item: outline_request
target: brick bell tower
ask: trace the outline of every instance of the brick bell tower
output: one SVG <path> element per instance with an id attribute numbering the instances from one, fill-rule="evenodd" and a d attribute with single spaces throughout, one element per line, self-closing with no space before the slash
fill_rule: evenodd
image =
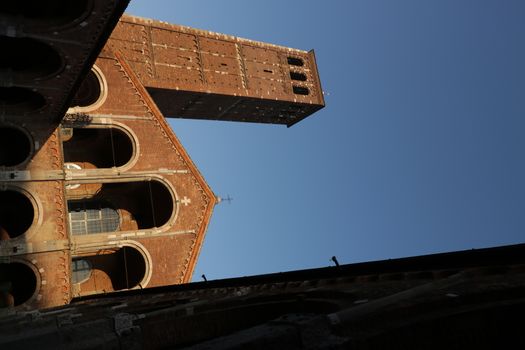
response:
<path id="1" fill-rule="evenodd" d="M 290 126 L 322 107 L 324 103 L 313 53 L 266 44 L 125 15 L 117 22 L 127 2 L 115 0 L 42 1 L 42 9 L 11 5 L 0 5 L 0 40 L 6 52 L 0 66 L 0 312 L 13 312 L 66 304 L 76 297 L 189 282 L 217 199 L 167 123 L 164 117 L 210 119 L 284 124 Z M 54 6 L 53 12 L 44 6 Z"/>
<path id="2" fill-rule="evenodd" d="M 123 16 L 108 43 L 107 48 L 122 53 L 165 117 L 237 121 L 282 124 L 291 126 L 323 107 L 324 101 L 313 50 L 309 52 L 220 34 L 138 17 Z"/>

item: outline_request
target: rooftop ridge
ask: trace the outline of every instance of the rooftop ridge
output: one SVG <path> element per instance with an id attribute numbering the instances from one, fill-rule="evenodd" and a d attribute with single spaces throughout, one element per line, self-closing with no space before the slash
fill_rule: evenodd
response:
<path id="1" fill-rule="evenodd" d="M 157 28 L 163 28 L 168 27 L 172 30 L 175 29 L 182 32 L 211 36 L 216 39 L 220 39 L 236 41 L 241 43 L 264 47 L 274 48 L 281 50 L 285 50 L 292 53 L 295 52 L 302 54 L 308 53 L 308 51 L 288 47 L 283 45 L 279 45 L 253 40 L 231 35 L 216 32 L 202 29 L 194 28 L 187 26 L 176 24 L 144 17 L 132 15 L 125 13 L 120 19 L 122 22 L 147 24 Z"/>

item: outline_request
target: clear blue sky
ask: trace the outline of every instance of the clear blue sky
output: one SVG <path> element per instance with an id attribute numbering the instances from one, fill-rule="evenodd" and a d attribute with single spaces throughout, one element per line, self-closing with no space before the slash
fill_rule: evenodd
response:
<path id="1" fill-rule="evenodd" d="M 341 263 L 348 263 L 525 242 L 525 1 L 437 0 L 296 1 L 132 0 L 128 12 L 132 14 L 306 50 L 315 49 L 327 104 L 326 108 L 293 127 L 208 121 L 174 120 L 169 122 L 217 195 L 232 195 L 234 201 L 216 207 L 194 276 L 197 281 L 203 273 L 210 279 L 319 267 L 330 265 L 329 257 L 336 255 Z"/>

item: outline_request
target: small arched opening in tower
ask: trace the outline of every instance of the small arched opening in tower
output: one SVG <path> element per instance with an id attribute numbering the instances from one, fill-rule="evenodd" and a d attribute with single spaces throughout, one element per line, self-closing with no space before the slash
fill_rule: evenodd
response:
<path id="1" fill-rule="evenodd" d="M 12 263 L 4 263 L 0 264 L 0 308 L 12 307 L 20 305 L 28 301 L 35 293 L 37 286 L 37 279 L 34 271 L 27 265 L 23 263 L 14 262 Z"/>
<path id="2" fill-rule="evenodd" d="M 31 145 L 31 141 L 28 136 L 21 130 L 17 128 L 8 126 L 0 126 L 0 166 L 7 167 L 14 167 L 23 163 L 30 157 L 32 148 Z"/>
<path id="3" fill-rule="evenodd" d="M 45 98 L 39 93 L 26 88 L 16 87 L 0 87 L 0 114 L 4 113 L 13 114 L 21 114 L 35 111 L 45 106 L 46 102 Z"/>
<path id="4" fill-rule="evenodd" d="M 309 95 L 309 89 L 306 87 L 298 86 L 294 85 L 293 88 L 293 90 L 294 94 L 301 95 Z"/>
<path id="5" fill-rule="evenodd" d="M 16 1 L 0 1 L 0 13 L 6 23 L 13 22 L 21 24 L 25 27 L 47 31 L 61 29 L 73 25 L 90 14 L 93 3 L 93 0 L 53 0 L 49 1 L 35 0 L 20 0 Z"/>
<path id="6" fill-rule="evenodd" d="M 83 184 L 67 191 L 70 232 L 74 235 L 81 235 L 120 231 L 129 231 L 149 229 L 164 226 L 172 216 L 175 208 L 173 198 L 167 187 L 159 181 L 139 181 L 135 182 L 115 183 L 93 184 Z M 80 199 L 74 199 L 76 193 L 84 194 L 94 191 L 88 198 Z"/>
<path id="7" fill-rule="evenodd" d="M 303 59 L 297 57 L 293 57 L 289 56 L 291 57 L 287 57 L 287 61 L 289 65 L 302 67 L 303 65 L 304 67 L 304 63 Z"/>
<path id="8" fill-rule="evenodd" d="M 305 81 L 307 80 L 307 76 L 303 73 L 298 72 L 290 71 L 290 77 L 292 80 L 301 81 Z"/>
<path id="9" fill-rule="evenodd" d="M 2 54 L 0 60 L 0 78 L 8 78 L 16 82 L 22 82 L 43 79 L 56 74 L 62 67 L 62 61 L 60 56 L 54 48 L 40 41 L 29 38 L 16 38 L 0 36 L 0 47 L 2 47 Z"/>
<path id="10" fill-rule="evenodd" d="M 10 190 L 6 191 L 0 191 L 0 241 L 3 241 L 18 237 L 24 234 L 31 226 L 35 217 L 35 209 L 32 202 L 21 192 Z"/>
<path id="11" fill-rule="evenodd" d="M 108 251 L 104 251 L 100 254 L 80 257 L 73 259 L 72 264 L 72 284 L 80 284 L 80 295 L 97 293 L 135 288 L 142 282 L 146 274 L 147 267 L 145 258 L 136 248 L 125 246 L 119 249 Z"/>
<path id="12" fill-rule="evenodd" d="M 103 128 L 72 128 L 72 137 L 63 143 L 64 157 L 64 162 L 77 164 L 82 168 L 96 168 L 101 169 L 105 168 L 120 167 L 125 165 L 133 158 L 133 142 L 129 135 L 118 128 L 112 127 L 107 127 Z"/>

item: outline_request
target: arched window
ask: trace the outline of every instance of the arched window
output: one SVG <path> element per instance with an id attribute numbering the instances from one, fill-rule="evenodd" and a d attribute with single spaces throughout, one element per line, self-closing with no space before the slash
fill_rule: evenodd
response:
<path id="1" fill-rule="evenodd" d="M 37 278 L 34 271 L 27 265 L 23 263 L 15 262 L 11 263 L 0 263 L 0 308 L 17 306 L 24 303 L 30 299 L 35 292 L 37 287 Z"/>
<path id="2" fill-rule="evenodd" d="M 80 284 L 79 295 L 85 295 L 129 289 L 137 287 L 143 280 L 146 274 L 147 268 L 147 262 L 141 252 L 135 248 L 126 246 L 117 249 L 102 251 L 95 255 L 85 256 L 73 259 L 71 267 L 72 269 L 72 283 L 76 284 Z"/>
<path id="3" fill-rule="evenodd" d="M 76 94 L 71 102 L 71 107 L 69 112 L 88 112 L 96 109 L 103 105 L 107 96 L 108 87 L 107 86 L 107 82 L 101 70 L 97 66 L 93 66 L 82 82 Z"/>
<path id="4" fill-rule="evenodd" d="M 102 127 L 98 128 L 71 128 L 71 135 L 68 140 L 63 142 L 64 158 L 64 163 L 74 163 L 78 165 L 82 168 L 96 168 L 100 169 L 124 166 L 133 158 L 133 142 L 129 135 L 121 129 L 114 127 Z"/>
<path id="5" fill-rule="evenodd" d="M 295 57 L 288 57 L 287 60 L 289 65 L 298 66 L 303 66 L 304 64 L 303 60 L 301 58 Z"/>
<path id="6" fill-rule="evenodd" d="M 296 72 L 291 71 L 290 74 L 291 79 L 294 80 L 301 81 L 305 81 L 307 80 L 307 76 L 304 73 Z"/>
<path id="7" fill-rule="evenodd" d="M 172 194 L 167 186 L 159 181 L 151 180 L 152 181 L 116 182 L 97 184 L 79 184 L 78 188 L 66 187 L 68 199 L 68 213 L 71 234 L 80 235 L 119 231 L 128 231 L 148 229 L 161 227 L 169 221 L 176 209 Z M 89 198 L 72 197 L 78 193 Z"/>
<path id="8" fill-rule="evenodd" d="M 16 166 L 26 161 L 32 152 L 31 141 L 27 135 L 20 129 L 7 126 L 0 126 L 0 166 L 11 167 Z"/>
<path id="9" fill-rule="evenodd" d="M 294 94 L 303 95 L 309 95 L 309 89 L 306 87 L 298 86 L 294 85 L 293 88 L 293 90 Z"/>
<path id="10" fill-rule="evenodd" d="M 11 190 L 0 191 L 0 241 L 7 240 L 21 236 L 30 228 L 33 223 L 35 216 L 35 209 L 31 201 L 27 196 L 20 192 Z"/>
<path id="11" fill-rule="evenodd" d="M 119 227 L 120 218 L 117 210 L 113 209 L 106 201 L 69 201 L 68 204 L 70 231 L 73 235 L 79 235 L 92 234 L 117 231 Z"/>

